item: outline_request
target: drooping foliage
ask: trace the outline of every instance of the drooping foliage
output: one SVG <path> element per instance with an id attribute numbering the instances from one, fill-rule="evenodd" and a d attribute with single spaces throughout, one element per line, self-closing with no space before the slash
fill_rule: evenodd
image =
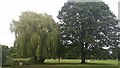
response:
<path id="1" fill-rule="evenodd" d="M 45 14 L 37 14 L 36 12 L 26 11 L 27 12 L 23 12 L 21 16 L 19 17 L 19 21 L 17 21 L 13 20 L 11 24 L 11 28 L 10 26 L 11 31 L 15 33 L 15 39 L 14 46 L 18 49 L 18 53 L 19 57 L 23 57 L 25 58 L 29 57 L 33 57 L 36 63 L 38 59 L 38 62 L 43 63 L 46 57 L 47 58 L 52 58 L 56 56 L 56 51 L 58 39 L 57 40 L 58 36 L 58 29 L 57 22 L 56 24 L 52 17 L 52 16 Z"/>

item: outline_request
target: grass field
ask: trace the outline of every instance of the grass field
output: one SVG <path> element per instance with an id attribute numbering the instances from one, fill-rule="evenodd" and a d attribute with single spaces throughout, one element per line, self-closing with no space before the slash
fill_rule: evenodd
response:
<path id="1" fill-rule="evenodd" d="M 58 60 L 48 59 L 46 61 L 45 59 L 45 64 L 36 65 L 32 65 L 19 67 L 2 67 L 5 68 L 118 68 L 118 61 L 116 60 L 90 60 L 90 62 L 86 64 L 80 64 L 80 60 L 76 59 L 62 59 L 60 64 L 59 62 L 58 64 Z"/>
<path id="2" fill-rule="evenodd" d="M 118 65 L 118 61 L 116 60 L 89 60 L 91 61 L 87 63 L 89 64 L 93 64 L 104 65 Z M 62 64 L 66 63 L 69 64 L 69 63 L 76 64 L 80 64 L 81 61 L 77 59 L 63 59 L 59 62 Z M 52 63 L 57 64 L 58 62 L 57 58 L 56 60 L 52 59 L 47 60 L 49 59 L 45 60 L 45 63 Z"/>

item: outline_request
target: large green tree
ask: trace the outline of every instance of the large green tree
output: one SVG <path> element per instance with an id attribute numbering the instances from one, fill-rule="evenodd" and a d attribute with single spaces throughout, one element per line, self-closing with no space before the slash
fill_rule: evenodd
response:
<path id="1" fill-rule="evenodd" d="M 33 57 L 34 61 L 34 63 L 44 63 L 44 60 L 49 57 L 50 58 L 56 57 L 56 52 L 58 51 L 56 51 L 58 39 L 58 31 L 57 22 L 56 24 L 52 17 L 52 16 L 45 14 L 37 14 L 36 12 L 26 11 L 27 12 L 23 12 L 21 16 L 19 17 L 19 21 L 17 21 L 13 20 L 11 24 L 11 28 L 10 26 L 11 31 L 15 33 L 15 39 L 14 46 L 18 49 L 18 53 L 19 57 L 27 58 L 28 57 Z"/>
<path id="2" fill-rule="evenodd" d="M 116 17 L 109 9 L 108 5 L 103 2 L 68 2 L 64 4 L 64 5 L 59 12 L 58 17 L 59 21 L 60 19 L 60 24 L 61 38 L 62 42 L 61 40 L 62 45 L 63 45 L 67 48 L 71 45 L 73 45 L 73 47 L 78 47 L 81 54 L 81 59 L 82 59 L 81 63 L 85 63 L 86 55 L 89 52 L 93 50 L 94 50 L 94 48 L 98 49 L 99 48 L 107 47 L 112 48 L 116 48 L 119 43 L 119 38 L 117 33 L 118 31 L 118 21 Z"/>

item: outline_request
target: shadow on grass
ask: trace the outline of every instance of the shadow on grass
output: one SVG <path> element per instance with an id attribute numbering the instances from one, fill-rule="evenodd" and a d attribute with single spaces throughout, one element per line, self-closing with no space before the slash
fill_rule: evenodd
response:
<path id="1" fill-rule="evenodd" d="M 118 62 L 119 68 L 120 68 L 120 59 Z"/>
<path id="2" fill-rule="evenodd" d="M 55 63 L 57 64 L 51 63 L 44 63 L 46 64 L 33 65 L 22 66 L 20 67 L 19 66 L 15 67 L 1 67 L 3 68 L 118 68 L 118 66 L 105 64 L 101 64 L 91 63 L 86 64 L 74 63 L 63 63 L 59 64 Z"/>
<path id="3" fill-rule="evenodd" d="M 88 63 L 84 64 L 76 63 L 44 63 L 44 64 L 30 65 L 25 66 L 25 65 L 21 67 L 17 66 L 18 67 L 1 67 L 4 68 L 119 68 L 117 67 L 119 66 L 110 64 L 100 63 Z"/>
<path id="4" fill-rule="evenodd" d="M 105 64 L 101 63 L 88 63 L 84 64 L 76 63 L 44 63 L 46 64 L 33 65 L 26 66 L 25 68 L 118 68 L 118 65 Z M 24 68 L 24 67 L 23 66 L 23 68 Z"/>

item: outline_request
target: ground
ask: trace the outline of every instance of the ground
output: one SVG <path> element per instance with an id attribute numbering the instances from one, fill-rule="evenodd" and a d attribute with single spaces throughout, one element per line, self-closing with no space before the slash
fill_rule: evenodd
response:
<path id="1" fill-rule="evenodd" d="M 118 68 L 118 61 L 116 60 L 90 60 L 90 62 L 86 64 L 80 64 L 80 60 L 76 59 L 62 59 L 60 64 L 59 62 L 58 64 L 58 60 L 57 59 L 55 60 L 51 59 L 47 59 L 46 61 L 45 59 L 45 64 L 37 65 L 31 65 L 19 67 L 2 67 L 5 68 Z"/>

